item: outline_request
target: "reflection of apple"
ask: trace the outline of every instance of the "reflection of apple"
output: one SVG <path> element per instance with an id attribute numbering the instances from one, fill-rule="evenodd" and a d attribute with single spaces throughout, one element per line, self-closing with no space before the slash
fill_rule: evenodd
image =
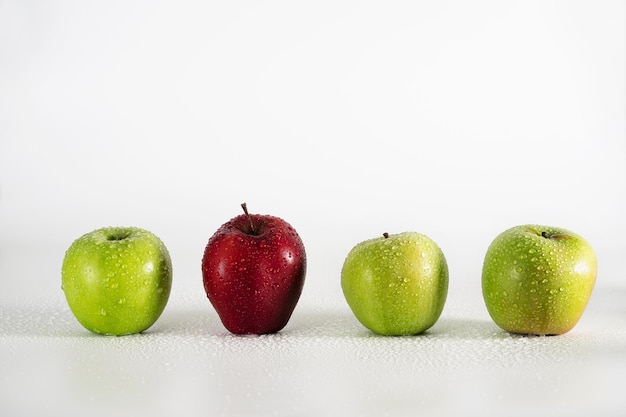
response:
<path id="1" fill-rule="evenodd" d="M 346 301 L 359 321 L 367 328 L 378 334 L 387 335 L 408 335 L 421 333 L 433 326 L 441 315 L 447 297 L 448 283 L 448 269 L 446 260 L 440 248 L 429 237 L 413 232 L 392 235 L 384 234 L 383 236 L 359 243 L 347 255 L 341 273 L 341 284 Z"/>
<path id="2" fill-rule="evenodd" d="M 573 328 L 583 313 L 591 294 L 596 278 L 597 266 L 595 254 L 589 243 L 580 236 L 563 229 L 533 225 L 526 225 L 512 228 L 498 235 L 488 248 L 483 265 L 482 282 L 483 297 L 489 313 L 496 324 L 505 330 L 522 334 L 555 335 L 567 332 Z"/>
<path id="3" fill-rule="evenodd" d="M 287 324 L 298 301 L 304 284 L 306 269 L 306 255 L 304 246 L 295 229 L 282 219 L 273 216 L 249 214 L 245 202 L 242 206 L 244 213 L 223 224 L 208 241 L 202 261 L 202 271 L 204 287 L 207 295 L 226 329 L 235 334 L 262 334 L 278 332 Z"/>
<path id="4" fill-rule="evenodd" d="M 142 332 L 154 324 L 166 306 L 170 293 L 172 278 L 172 267 L 169 253 L 161 240 L 149 231 L 128 227 L 109 227 L 90 232 L 75 240 L 66 252 L 62 267 L 62 287 L 71 310 L 80 323 L 89 330 L 96 333 L 111 335 L 121 335 Z"/>

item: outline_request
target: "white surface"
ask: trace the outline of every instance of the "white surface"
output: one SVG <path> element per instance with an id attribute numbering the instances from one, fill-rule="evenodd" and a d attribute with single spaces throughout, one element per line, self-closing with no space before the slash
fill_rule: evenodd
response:
<path id="1" fill-rule="evenodd" d="M 475 277 L 471 286 L 453 279 L 448 303 L 439 322 L 426 334 L 413 337 L 379 337 L 368 332 L 357 322 L 341 298 L 338 287 L 316 288 L 314 274 L 288 326 L 279 334 L 252 338 L 229 335 L 202 293 L 200 280 L 181 273 L 170 303 L 159 321 L 145 334 L 121 337 L 96 336 L 81 328 L 65 304 L 54 272 L 59 253 L 37 254 L 40 261 L 25 275 L 23 266 L 33 259 L 26 253 L 4 252 L 0 258 L 2 276 L 19 276 L 22 282 L 12 287 L 3 283 L 0 310 L 0 405 L 4 415 L 98 415 L 274 416 L 408 416 L 416 414 L 434 416 L 621 416 L 626 410 L 626 397 L 622 394 L 626 381 L 626 290 L 598 288 L 580 323 L 568 334 L 556 337 L 520 337 L 501 331 L 491 322 L 480 299 L 479 283 Z"/>
<path id="2" fill-rule="evenodd" d="M 22 2 L 0 1 L 0 415 L 82 413 L 86 410 L 165 414 L 187 409 L 189 415 L 415 415 L 510 415 L 621 415 L 626 408 L 622 393 L 625 360 L 623 259 L 626 252 L 625 9 L 624 1 L 453 1 L 433 2 L 317 1 L 224 2 L 200 1 Z M 571 229 L 586 237 L 597 251 L 600 271 L 595 294 L 583 320 L 571 333 L 557 338 L 515 338 L 498 331 L 486 315 L 479 288 L 481 262 L 489 242 L 502 230 L 521 223 L 542 223 Z M 282 216 L 298 230 L 308 251 L 309 269 L 303 297 L 288 327 L 280 335 L 251 339 L 228 337 L 202 293 L 199 264 L 206 240 L 224 222 L 238 213 L 243 200 L 253 212 Z M 172 298 L 160 321 L 145 335 L 118 339 L 90 336 L 72 319 L 60 289 L 60 266 L 65 248 L 81 234 L 106 225 L 132 225 L 149 229 L 163 239 L 172 254 L 175 272 Z M 348 312 L 338 285 L 342 260 L 355 243 L 378 235 L 409 230 L 427 234 L 441 246 L 450 264 L 451 292 L 441 320 L 426 337 L 384 339 L 368 335 Z"/>

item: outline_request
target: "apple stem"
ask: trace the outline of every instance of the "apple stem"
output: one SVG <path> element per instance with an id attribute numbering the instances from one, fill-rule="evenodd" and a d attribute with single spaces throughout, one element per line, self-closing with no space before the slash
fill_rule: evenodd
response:
<path id="1" fill-rule="evenodd" d="M 241 206 L 249 222 L 251 230 L 253 234 L 256 234 L 256 231 L 251 217 L 247 209 L 247 205 L 245 202 L 241 204 Z"/>
<path id="2" fill-rule="evenodd" d="M 541 236 L 547 239 L 553 239 L 551 240 L 560 239 L 565 239 L 569 237 L 566 234 L 558 233 L 551 234 L 548 232 L 545 231 L 541 233 Z"/>
<path id="3" fill-rule="evenodd" d="M 384 233 L 383 234 L 383 235 L 386 240 L 389 236 L 390 235 L 386 232 Z"/>

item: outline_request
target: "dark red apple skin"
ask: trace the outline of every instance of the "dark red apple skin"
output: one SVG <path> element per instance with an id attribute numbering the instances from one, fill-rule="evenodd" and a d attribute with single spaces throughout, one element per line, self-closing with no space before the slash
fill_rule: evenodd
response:
<path id="1" fill-rule="evenodd" d="M 237 216 L 221 226 L 208 241 L 202 261 L 203 282 L 206 294 L 227 330 L 235 334 L 265 334 L 278 332 L 287 324 L 300 297 L 303 288 L 306 272 L 306 253 L 301 239 L 294 228 L 282 219 L 273 216 L 253 214 L 249 218 L 245 215 Z M 251 221 L 254 226 L 254 232 L 251 227 Z"/>

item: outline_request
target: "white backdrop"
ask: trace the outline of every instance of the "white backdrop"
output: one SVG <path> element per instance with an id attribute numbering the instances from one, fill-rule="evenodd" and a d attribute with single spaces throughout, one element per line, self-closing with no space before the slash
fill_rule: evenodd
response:
<path id="1" fill-rule="evenodd" d="M 107 224 L 145 227 L 160 236 L 171 250 L 181 280 L 198 281 L 200 257 L 208 237 L 225 221 L 240 213 L 239 203 L 246 201 L 251 211 L 282 216 L 299 230 L 309 253 L 309 282 L 326 282 L 337 290 L 340 265 L 348 251 L 356 242 L 387 232 L 414 230 L 430 235 L 447 254 L 452 280 L 477 279 L 488 242 L 504 229 L 520 223 L 542 223 L 569 228 L 587 237 L 597 250 L 601 270 L 598 285 L 623 285 L 623 276 L 602 271 L 617 271 L 626 250 L 625 51 L 624 1 L 436 2 L 316 1 L 226 2 L 196 1 L 33 2 L 0 1 L 0 249 L 46 246 L 60 259 L 73 238 Z"/>
<path id="2" fill-rule="evenodd" d="M 313 416 L 519 416 L 612 417 L 625 414 L 626 283 L 623 262 L 626 252 L 625 1 L 534 1 L 49 1 L 0 0 L 0 415 Z M 589 239 L 599 258 L 599 280 L 584 317 L 571 333 L 556 337 L 520 337 L 501 331 L 489 318 L 481 297 L 480 278 L 483 256 L 492 238 L 507 228 L 522 223 L 540 223 L 572 229 Z M 257 338 L 230 337 L 204 295 L 199 264 L 208 238 L 223 222 L 240 213 L 243 200 L 253 212 L 282 216 L 298 230 L 308 251 L 308 271 L 302 297 L 285 331 Z M 168 306 L 155 325 L 143 334 L 117 338 L 97 337 L 81 327 L 72 316 L 60 288 L 60 268 L 65 249 L 82 234 L 107 225 L 132 225 L 149 229 L 162 238 L 171 252 L 174 268 L 173 287 Z M 450 267 L 450 292 L 440 321 L 422 337 L 378 338 L 359 324 L 344 301 L 339 284 L 341 264 L 352 246 L 366 238 L 409 230 L 426 233 L 442 247 Z"/>

